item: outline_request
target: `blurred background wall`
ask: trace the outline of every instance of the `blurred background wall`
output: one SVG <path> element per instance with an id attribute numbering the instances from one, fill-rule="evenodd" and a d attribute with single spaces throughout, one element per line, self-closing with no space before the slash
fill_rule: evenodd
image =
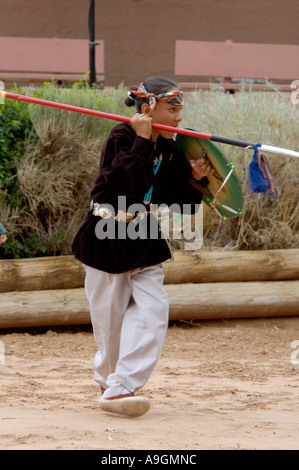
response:
<path id="1" fill-rule="evenodd" d="M 123 82 L 128 86 L 138 83 L 151 75 L 164 75 L 174 79 L 174 55 L 176 39 L 218 41 L 232 40 L 236 42 L 244 42 L 286 44 L 299 44 L 299 0 L 95 0 L 95 37 L 105 41 L 105 85 L 113 86 Z M 86 39 L 88 53 L 88 20 L 89 0 L 0 0 L 0 26 L 1 36 L 50 37 L 56 37 Z"/>

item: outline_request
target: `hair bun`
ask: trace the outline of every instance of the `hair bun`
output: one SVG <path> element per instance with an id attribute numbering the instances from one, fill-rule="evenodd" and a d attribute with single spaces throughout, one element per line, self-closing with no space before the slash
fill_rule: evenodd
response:
<path id="1" fill-rule="evenodd" d="M 136 96 L 131 92 L 133 91 L 128 91 L 128 95 L 126 99 L 125 100 L 125 105 L 129 107 L 135 106 L 136 102 Z M 133 87 L 132 89 L 134 89 Z"/>

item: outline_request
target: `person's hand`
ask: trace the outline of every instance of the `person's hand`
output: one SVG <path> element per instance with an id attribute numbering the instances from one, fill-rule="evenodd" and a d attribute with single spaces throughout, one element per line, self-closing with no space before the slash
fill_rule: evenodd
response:
<path id="1" fill-rule="evenodd" d="M 192 160 L 191 159 L 190 164 L 192 168 L 192 176 L 197 180 L 199 180 L 206 176 L 208 176 L 214 174 L 215 172 L 211 164 L 207 158 L 201 158 L 197 160 Z"/>
<path id="2" fill-rule="evenodd" d="M 4 244 L 7 240 L 7 236 L 4 232 L 4 234 L 1 234 L 0 237 L 0 245 Z"/>
<path id="3" fill-rule="evenodd" d="M 134 130 L 138 136 L 148 139 L 150 139 L 152 134 L 152 118 L 147 115 L 149 114 L 141 114 L 137 113 L 132 117 L 131 122 L 131 124 Z"/>

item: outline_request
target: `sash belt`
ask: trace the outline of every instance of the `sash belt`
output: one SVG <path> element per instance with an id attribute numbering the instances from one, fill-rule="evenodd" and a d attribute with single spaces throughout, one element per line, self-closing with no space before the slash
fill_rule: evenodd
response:
<path id="1" fill-rule="evenodd" d="M 104 205 L 97 203 L 92 200 L 90 204 L 90 210 L 92 210 L 92 214 L 95 216 L 100 216 L 101 218 L 108 219 L 114 216 L 114 220 L 118 222 L 122 221 L 123 222 L 129 222 L 137 218 L 143 219 L 148 212 L 147 211 L 141 212 L 137 212 L 133 214 L 129 212 L 124 212 L 123 210 L 119 210 L 116 214 L 109 208 Z"/>

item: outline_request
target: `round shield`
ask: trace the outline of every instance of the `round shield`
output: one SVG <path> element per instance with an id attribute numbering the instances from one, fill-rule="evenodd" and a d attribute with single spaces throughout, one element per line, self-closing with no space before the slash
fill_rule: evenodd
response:
<path id="1" fill-rule="evenodd" d="M 177 133 L 176 142 L 179 150 L 185 157 L 188 161 L 192 160 L 196 160 L 203 157 L 207 158 L 210 162 L 216 173 L 207 177 L 209 182 L 207 186 L 203 189 L 203 201 L 220 216 L 224 219 L 236 217 L 242 213 L 243 201 L 242 190 L 233 165 L 215 143 L 204 139 L 178 134 Z"/>

